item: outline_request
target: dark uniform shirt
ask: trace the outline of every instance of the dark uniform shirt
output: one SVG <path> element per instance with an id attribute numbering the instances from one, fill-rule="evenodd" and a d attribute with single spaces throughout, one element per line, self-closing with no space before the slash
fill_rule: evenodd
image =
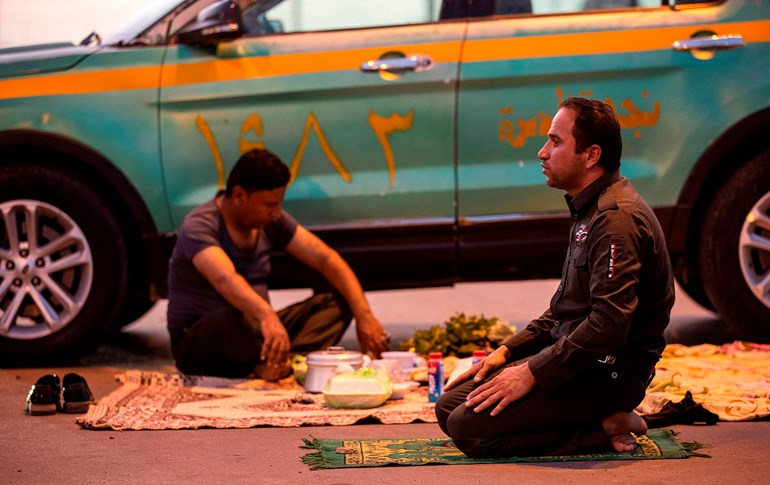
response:
<path id="1" fill-rule="evenodd" d="M 602 366 L 613 365 L 634 371 L 644 380 L 659 358 L 666 343 L 663 334 L 668 323 L 674 300 L 673 276 L 662 230 L 653 212 L 627 179 L 615 171 L 602 176 L 574 197 L 566 196 L 572 219 L 569 248 L 563 268 L 561 281 L 547 311 L 503 343 L 511 351 L 511 361 L 531 356 L 529 366 L 539 386 L 553 390 L 579 373 Z"/>

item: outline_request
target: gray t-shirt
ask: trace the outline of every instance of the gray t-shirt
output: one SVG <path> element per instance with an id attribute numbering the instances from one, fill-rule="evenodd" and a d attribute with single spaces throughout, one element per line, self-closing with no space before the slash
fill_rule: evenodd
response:
<path id="1" fill-rule="evenodd" d="M 283 250 L 294 236 L 298 222 L 284 210 L 281 218 L 261 230 L 256 249 L 252 250 L 244 250 L 237 247 L 231 239 L 223 218 L 216 205 L 215 200 L 211 200 L 190 212 L 185 218 L 179 231 L 175 247 L 170 260 L 168 281 L 169 289 L 167 316 L 167 324 L 170 331 L 189 327 L 205 314 L 228 303 L 193 265 L 192 258 L 200 251 L 211 246 L 219 246 L 232 261 L 237 271 L 263 298 L 268 299 L 267 279 L 271 273 L 270 252 Z"/>

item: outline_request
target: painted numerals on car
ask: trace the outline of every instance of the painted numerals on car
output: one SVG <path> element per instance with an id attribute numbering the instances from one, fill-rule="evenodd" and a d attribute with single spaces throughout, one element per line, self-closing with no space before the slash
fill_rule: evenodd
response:
<path id="1" fill-rule="evenodd" d="M 414 117 L 413 108 L 405 116 L 394 112 L 387 116 L 383 116 L 372 110 L 369 111 L 368 122 L 379 143 L 387 163 L 390 187 L 393 188 L 395 181 L 396 161 L 388 135 L 397 131 L 407 131 L 411 129 Z M 345 182 L 352 183 L 352 176 L 332 148 L 315 113 L 311 110 L 307 116 L 301 139 L 290 167 L 292 181 L 297 177 L 302 161 L 303 155 L 310 138 L 311 132 L 315 134 L 322 150 L 329 162 Z M 248 133 L 253 133 L 259 139 L 263 138 L 264 128 L 261 116 L 257 113 L 252 113 L 244 121 L 240 129 L 239 146 L 240 154 L 255 148 L 265 148 L 264 141 L 252 141 L 247 138 Z M 219 189 L 224 188 L 225 174 L 224 163 L 215 136 L 202 114 L 198 114 L 196 118 L 196 127 L 206 141 L 214 159 L 217 171 Z"/>

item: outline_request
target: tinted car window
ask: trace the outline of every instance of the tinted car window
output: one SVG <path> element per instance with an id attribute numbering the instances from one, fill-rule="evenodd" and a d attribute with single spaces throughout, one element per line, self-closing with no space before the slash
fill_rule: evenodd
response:
<path id="1" fill-rule="evenodd" d="M 336 2 L 311 2 L 300 0 L 259 2 L 244 9 L 243 18 L 246 31 L 253 35 L 263 35 L 267 34 L 322 31 L 403 25 L 418 24 L 437 20 L 439 15 L 439 2 L 404 0 L 344 0 Z M 341 10 L 346 13 L 340 15 Z"/>

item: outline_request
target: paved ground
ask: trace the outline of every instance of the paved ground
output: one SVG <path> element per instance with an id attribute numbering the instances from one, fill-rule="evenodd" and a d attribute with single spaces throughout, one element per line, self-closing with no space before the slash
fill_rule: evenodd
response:
<path id="1" fill-rule="evenodd" d="M 308 451 L 300 449 L 302 439 L 311 435 L 321 438 L 431 437 L 442 434 L 435 424 L 387 425 L 359 425 L 347 427 L 261 428 L 242 430 L 131 431 L 127 432 L 83 430 L 76 425 L 74 415 L 25 416 L 22 407 L 29 386 L 42 374 L 54 371 L 61 375 L 73 371 L 85 375 L 97 399 L 118 388 L 113 375 L 132 368 L 173 372 L 164 325 L 164 306 L 161 302 L 148 316 L 132 325 L 96 353 L 68 368 L 22 369 L 0 369 L 0 482 L 9 484 L 128 483 L 156 484 L 191 483 L 233 483 L 284 484 L 503 483 L 550 484 L 558 482 L 580 484 L 611 483 L 646 484 L 669 483 L 769 483 L 770 421 L 743 423 L 720 423 L 715 426 L 674 426 L 681 440 L 707 443 L 709 458 L 649 461 L 402 467 L 362 469 L 309 470 L 299 458 Z M 397 341 L 409 337 L 415 329 L 440 323 L 455 311 L 500 316 L 519 326 L 543 309 L 556 283 L 550 280 L 536 282 L 464 285 L 453 288 L 374 293 L 369 296 L 376 311 Z M 723 331 L 719 321 L 680 295 L 668 335 L 669 340 L 689 344 L 730 341 L 733 337 Z M 279 307 L 303 295 L 300 291 L 274 293 L 273 302 Z M 342 340 L 350 349 L 356 345 L 352 332 Z"/>

